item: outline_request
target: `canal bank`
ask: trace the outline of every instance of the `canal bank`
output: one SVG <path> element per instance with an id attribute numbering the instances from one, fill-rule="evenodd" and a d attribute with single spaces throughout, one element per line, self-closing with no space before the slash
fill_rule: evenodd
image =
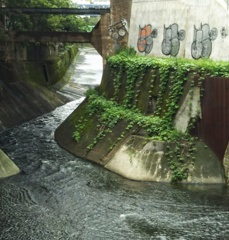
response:
<path id="1" fill-rule="evenodd" d="M 0 62 L 0 131 L 14 126 L 30 120 L 53 110 L 57 107 L 62 105 L 69 101 L 69 99 L 57 93 L 52 87 L 55 83 L 62 81 L 67 70 L 76 56 L 78 51 L 77 45 L 72 45 L 71 47 L 60 53 L 52 59 L 36 61 L 16 61 Z"/>
<path id="2" fill-rule="evenodd" d="M 47 94 L 45 101 L 50 101 L 42 106 L 42 102 L 39 102 L 39 94 L 44 93 L 40 90 L 46 90 L 47 93 L 54 95 L 54 100 L 64 99 L 64 101 L 60 103 L 63 105 L 68 102 L 78 99 L 81 101 L 84 99 L 84 95 L 87 89 L 96 87 L 100 85 L 102 74 L 102 59 L 91 45 L 82 45 L 74 59 L 72 61 L 69 67 L 60 81 L 58 81 L 47 89 L 39 86 L 35 86 L 36 92 L 38 96 L 34 95 L 34 90 L 30 93 L 29 91 L 24 93 L 28 96 L 27 97 L 33 98 L 33 102 L 28 100 L 28 105 L 34 102 L 38 103 L 44 112 L 44 106 L 47 108 L 47 104 L 51 105 L 51 106 L 56 108 L 56 105 L 52 106 L 49 98 L 47 98 Z M 18 173 L 19 170 L 4 152 L 3 153 L 0 148 L 0 153 L 2 153 L 0 156 L 0 177 L 7 177 Z M 19 125 L 20 118 L 15 120 L 18 123 L 15 125 Z M 18 102 L 16 107 L 20 107 L 21 102 Z M 26 118 L 22 120 L 26 123 Z M 90 73 L 88 72 L 88 68 L 90 69 Z M 49 112 L 52 110 L 47 109 Z M 39 113 L 42 115 L 42 112 Z M 31 110 L 34 111 L 34 109 Z"/>

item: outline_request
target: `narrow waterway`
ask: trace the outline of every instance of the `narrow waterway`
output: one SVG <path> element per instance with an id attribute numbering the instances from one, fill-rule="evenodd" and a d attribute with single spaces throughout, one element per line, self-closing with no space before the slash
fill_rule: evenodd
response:
<path id="1" fill-rule="evenodd" d="M 54 140 L 54 131 L 60 124 L 79 104 L 83 98 L 79 95 L 77 99 L 65 105 L 48 114 L 9 130 L 2 132 L 0 136 L 0 146 L 22 170 L 22 174 L 0 180 L 0 240 L 51 240 L 55 239 L 68 240 L 114 240 L 157 239 L 192 240 L 204 239 L 209 240 L 213 239 L 218 240 L 229 239 L 229 190 L 225 186 L 217 185 L 177 185 L 129 181 L 90 162 L 73 156 L 59 147 Z M 94 50 L 83 50 L 75 69 L 75 74 L 71 80 L 75 84 L 81 83 L 87 86 L 97 84 L 100 77 L 98 67 L 93 69 L 94 64 L 100 61 Z"/>

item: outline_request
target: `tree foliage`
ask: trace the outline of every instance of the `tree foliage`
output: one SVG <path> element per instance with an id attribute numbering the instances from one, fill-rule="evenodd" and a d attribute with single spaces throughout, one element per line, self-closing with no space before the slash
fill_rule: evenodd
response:
<path id="1" fill-rule="evenodd" d="M 79 31 L 90 31 L 91 27 L 89 26 L 95 25 L 99 18 L 81 18 L 80 16 L 72 15 L 65 15 L 43 14 L 21 14 L 20 12 L 17 14 L 7 14 L 7 29 L 15 31 L 70 31 L 74 32 Z M 2 0 L 1 2 L 7 7 L 25 7 L 54 8 L 68 8 L 74 5 L 70 0 L 19 0 L 21 1 L 15 0 Z"/>

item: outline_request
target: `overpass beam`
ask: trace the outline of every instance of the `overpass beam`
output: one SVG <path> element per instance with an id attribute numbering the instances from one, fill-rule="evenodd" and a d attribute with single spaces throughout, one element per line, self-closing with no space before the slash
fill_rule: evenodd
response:
<path id="1" fill-rule="evenodd" d="M 41 42 L 43 43 L 48 42 L 52 42 L 56 43 L 60 42 L 77 43 L 90 43 L 91 41 L 91 33 L 85 32 L 17 32 L 13 33 L 10 33 L 10 39 L 11 39 L 16 42 Z"/>

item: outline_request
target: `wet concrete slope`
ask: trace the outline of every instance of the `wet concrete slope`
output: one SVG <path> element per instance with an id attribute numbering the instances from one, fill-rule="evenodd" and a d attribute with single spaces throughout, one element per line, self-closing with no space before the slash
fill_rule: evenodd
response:
<path id="1" fill-rule="evenodd" d="M 57 107 L 69 102 L 69 98 L 57 92 L 52 87 L 55 82 L 62 81 L 64 76 L 75 56 L 75 55 L 78 50 L 74 49 L 75 50 L 69 50 L 70 54 L 68 52 L 53 60 L 47 61 L 25 62 L 21 61 L 17 62 L 1 62 L 0 65 L 0 131 L 20 124 L 35 118 L 53 110 Z"/>

